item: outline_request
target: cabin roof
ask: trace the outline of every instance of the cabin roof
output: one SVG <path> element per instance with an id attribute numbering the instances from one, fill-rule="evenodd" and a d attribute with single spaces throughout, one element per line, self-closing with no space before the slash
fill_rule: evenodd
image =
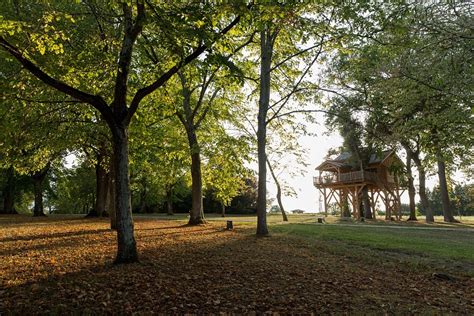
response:
<path id="1" fill-rule="evenodd" d="M 343 152 L 338 156 L 334 159 L 330 159 L 326 160 L 318 166 L 317 165 L 316 170 L 320 170 L 337 169 L 344 167 L 352 167 L 348 162 L 352 155 L 351 153 L 347 152 Z M 372 153 L 369 160 L 369 165 L 378 164 L 382 163 L 390 156 L 396 153 L 392 150 L 386 150 L 379 153 Z"/>

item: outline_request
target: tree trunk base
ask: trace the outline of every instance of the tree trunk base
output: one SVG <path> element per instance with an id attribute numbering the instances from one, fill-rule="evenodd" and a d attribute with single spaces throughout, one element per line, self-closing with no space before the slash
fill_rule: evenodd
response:
<path id="1" fill-rule="evenodd" d="M 208 223 L 202 218 L 190 218 L 188 222 L 188 225 L 200 225 Z"/>
<path id="2" fill-rule="evenodd" d="M 14 208 L 13 210 L 2 212 L 4 211 L 0 212 L 0 214 L 5 215 L 17 215 L 19 214 Z"/>
<path id="3" fill-rule="evenodd" d="M 85 215 L 85 218 L 95 218 L 99 217 L 98 213 L 96 212 L 98 211 L 93 210 L 91 211 Z"/>
<path id="4" fill-rule="evenodd" d="M 120 256 L 120 255 L 117 256 L 114 262 L 115 265 L 122 264 L 127 264 L 139 262 L 137 253 L 135 252 L 131 252 L 133 253 L 128 253 L 125 255 Z"/>
<path id="5" fill-rule="evenodd" d="M 47 215 L 43 213 L 37 213 L 33 214 L 33 217 L 46 217 Z"/>
<path id="6" fill-rule="evenodd" d="M 271 237 L 271 234 L 270 236 L 269 232 L 264 233 L 260 233 L 258 231 L 256 235 L 258 238 Z"/>
<path id="7" fill-rule="evenodd" d="M 406 220 L 409 221 L 417 221 L 419 220 L 415 217 L 410 217 Z"/>
<path id="8" fill-rule="evenodd" d="M 435 222 L 433 217 L 433 219 L 426 218 L 425 221 L 427 223 L 434 223 Z"/>
<path id="9" fill-rule="evenodd" d="M 461 223 L 460 221 L 455 219 L 456 218 L 446 218 L 445 217 L 444 222 L 451 223 Z"/>

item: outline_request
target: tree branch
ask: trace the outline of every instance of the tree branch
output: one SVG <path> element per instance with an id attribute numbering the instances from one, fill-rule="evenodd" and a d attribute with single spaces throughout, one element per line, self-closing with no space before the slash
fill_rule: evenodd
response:
<path id="1" fill-rule="evenodd" d="M 199 128 L 200 125 L 203 120 L 206 116 L 211 106 L 213 101 L 217 95 L 220 90 L 218 87 L 213 93 L 210 99 L 209 100 L 207 105 L 203 112 L 198 119 L 195 125 L 195 129 Z"/>
<path id="2" fill-rule="evenodd" d="M 50 76 L 22 54 L 16 47 L 8 42 L 4 37 L 0 36 L 0 46 L 21 63 L 23 67 L 40 80 L 49 86 L 74 98 L 90 105 L 97 109 L 102 115 L 106 121 L 111 122 L 113 121 L 112 112 L 105 101 L 101 96 L 89 94 L 73 87 L 62 81 L 56 79 Z"/>
<path id="3" fill-rule="evenodd" d="M 137 1 L 137 16 L 135 22 L 133 22 L 132 15 L 132 6 L 123 2 L 124 22 L 124 36 L 121 47 L 118 64 L 118 69 L 115 83 L 113 109 L 116 117 L 121 121 L 127 117 L 126 94 L 127 96 L 127 84 L 129 73 L 129 69 L 132 57 L 133 47 L 138 36 L 142 29 L 142 25 L 145 17 L 144 6 L 143 1 Z M 128 125 L 129 120 L 125 120 L 125 125 Z"/>
<path id="4" fill-rule="evenodd" d="M 185 57 L 183 61 L 175 65 L 159 77 L 156 81 L 149 85 L 138 90 L 132 100 L 127 116 L 126 121 L 129 121 L 136 111 L 142 99 L 163 85 L 175 74 L 182 68 L 198 57 L 220 38 L 230 31 L 233 27 L 239 23 L 241 17 L 239 14 L 232 22 L 219 32 L 217 37 L 209 44 L 202 44 L 197 48 L 189 55 Z M 248 5 L 247 8 L 251 8 L 251 5 Z"/>
<path id="5" fill-rule="evenodd" d="M 275 117 L 279 115 L 278 114 L 288 102 L 293 94 L 297 92 L 299 86 L 315 62 L 316 62 L 320 55 L 322 51 L 322 44 L 324 40 L 324 37 L 322 37 L 320 43 L 319 49 L 317 53 L 311 62 L 300 77 L 296 84 L 294 86 L 292 90 L 286 97 L 285 101 L 280 105 L 278 109 L 271 118 L 266 121 L 266 125 L 267 124 Z M 276 105 L 274 104 L 269 108 L 274 108 L 272 107 Z"/>

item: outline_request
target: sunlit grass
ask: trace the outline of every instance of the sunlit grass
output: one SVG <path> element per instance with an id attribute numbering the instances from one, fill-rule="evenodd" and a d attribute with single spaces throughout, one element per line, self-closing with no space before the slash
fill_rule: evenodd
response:
<path id="1" fill-rule="evenodd" d="M 368 225 L 353 225 L 353 226 L 314 224 L 315 225 L 299 224 L 291 224 L 287 225 L 276 225 L 272 227 L 272 232 L 303 237 L 307 239 L 325 241 L 339 241 L 348 244 L 380 250 L 396 251 L 415 254 L 425 256 L 434 256 L 439 258 L 452 259 L 463 259 L 468 260 L 474 263 L 474 230 L 459 229 L 455 230 L 435 229 L 420 229 L 416 227 L 403 227 L 399 229 L 391 229 L 391 227 L 371 227 Z"/>

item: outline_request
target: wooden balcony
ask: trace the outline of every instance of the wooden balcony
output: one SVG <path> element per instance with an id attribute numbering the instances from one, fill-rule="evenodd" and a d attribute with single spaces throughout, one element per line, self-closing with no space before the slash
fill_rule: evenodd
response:
<path id="1" fill-rule="evenodd" d="M 339 174 L 335 174 L 331 176 L 313 177 L 313 182 L 314 186 L 319 187 L 324 187 L 336 185 L 342 185 L 346 184 L 363 182 L 374 183 L 378 180 L 376 172 L 360 171 L 354 171 L 356 172 L 351 172 Z"/>

